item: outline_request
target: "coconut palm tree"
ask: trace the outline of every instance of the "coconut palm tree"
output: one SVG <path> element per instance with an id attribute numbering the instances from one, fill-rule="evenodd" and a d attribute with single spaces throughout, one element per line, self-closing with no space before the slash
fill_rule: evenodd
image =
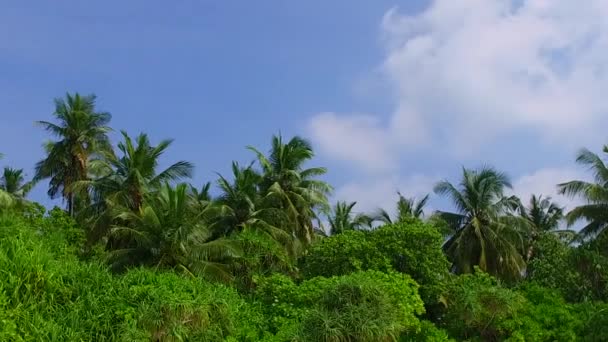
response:
<path id="1" fill-rule="evenodd" d="M 273 135 L 270 152 L 268 157 L 254 147 L 247 147 L 256 154 L 259 163 L 263 171 L 260 189 L 263 194 L 271 194 L 281 199 L 281 206 L 290 217 L 293 229 L 292 233 L 303 243 L 309 243 L 314 235 L 313 221 L 318 218 L 317 211 L 329 213 L 329 203 L 327 197 L 332 189 L 327 183 L 314 178 L 326 174 L 326 169 L 321 167 L 305 168 L 304 164 L 314 157 L 314 153 L 309 142 L 299 137 L 294 137 L 286 143 L 283 142 L 282 137 Z"/>
<path id="2" fill-rule="evenodd" d="M 586 221 L 586 225 L 579 231 L 578 236 L 581 239 L 587 239 L 594 238 L 603 233 L 608 225 L 608 168 L 600 156 L 586 149 L 579 151 L 576 162 L 589 168 L 592 173 L 594 180 L 590 182 L 579 180 L 575 180 L 558 185 L 559 193 L 572 197 L 578 197 L 586 201 L 586 203 L 575 208 L 566 214 L 566 219 L 569 226 L 581 220 Z M 603 147 L 603 153 L 608 153 L 608 144 Z"/>
<path id="3" fill-rule="evenodd" d="M 127 209 L 137 213 L 140 209 L 146 196 L 155 192 L 165 183 L 190 177 L 193 170 L 193 165 L 185 161 L 178 161 L 160 172 L 158 169 L 159 159 L 171 144 L 173 140 L 164 140 L 154 147 L 146 134 L 140 134 L 133 140 L 126 132 L 122 131 L 124 141 L 119 143 L 117 147 L 121 154 L 120 158 L 113 153 L 106 154 L 103 158 L 93 160 L 91 168 L 97 176 L 94 180 L 78 182 L 74 188 L 91 189 L 92 205 L 87 209 L 86 216 L 93 220 L 89 223 L 93 228 L 92 239 L 96 240 L 105 234 L 112 220 L 116 215 L 112 213 L 113 208 Z"/>
<path id="4" fill-rule="evenodd" d="M 348 230 L 358 230 L 367 228 L 371 228 L 372 222 L 372 218 L 364 214 L 359 214 L 353 215 L 353 209 L 357 202 L 346 203 L 348 202 L 338 201 L 335 205 L 329 218 L 330 231 L 331 235 L 339 234 Z"/>
<path id="5" fill-rule="evenodd" d="M 82 96 L 77 93 L 75 95 L 67 94 L 65 99 L 55 99 L 55 109 L 54 116 L 57 122 L 40 121 L 36 122 L 59 140 L 45 144 L 46 158 L 37 163 L 35 181 L 49 179 L 49 188 L 48 193 L 53 199 L 61 195 L 67 203 L 67 211 L 73 216 L 76 210 L 75 206 L 78 200 L 82 200 L 83 192 L 76 193 L 73 188 L 73 183 L 88 179 L 89 162 L 92 157 L 99 153 L 111 151 L 111 147 L 107 134 L 111 130 L 107 125 L 111 118 L 109 113 L 97 112 L 95 108 L 95 95 Z"/>
<path id="6" fill-rule="evenodd" d="M 232 183 L 223 176 L 219 175 L 218 185 L 221 192 L 213 206 L 214 210 L 210 210 L 213 214 L 209 215 L 209 224 L 216 236 L 228 236 L 247 229 L 254 230 L 265 234 L 279 242 L 289 250 L 293 248 L 293 240 L 286 228 L 289 222 L 286 214 L 281 208 L 277 208 L 275 204 L 281 204 L 280 199 L 273 198 L 271 193 L 263 197 L 259 192 L 258 187 L 263 178 L 251 166 L 241 167 L 236 161 L 232 165 L 233 179 Z"/>
<path id="7" fill-rule="evenodd" d="M 528 222 L 531 229 L 528 233 L 528 247 L 525 254 L 527 262 L 531 259 L 534 253 L 534 247 L 535 241 L 537 241 L 541 234 L 548 233 L 552 233 L 567 241 L 571 241 L 575 237 L 575 232 L 570 230 L 558 230 L 560 222 L 564 219 L 563 208 L 556 203 L 551 201 L 551 197 L 532 195 L 527 207 L 521 205 L 519 211 L 521 216 Z"/>
<path id="8" fill-rule="evenodd" d="M 521 216 L 527 219 L 536 232 L 548 232 L 557 230 L 560 222 L 563 218 L 563 208 L 556 203 L 551 201 L 551 198 L 542 196 L 532 195 L 529 202 L 529 205 L 520 209 Z"/>
<path id="9" fill-rule="evenodd" d="M 515 197 L 506 197 L 503 189 L 511 187 L 508 177 L 504 174 L 488 167 L 484 167 L 478 170 L 463 169 L 463 176 L 458 188 L 447 181 L 441 181 L 435 186 L 434 190 L 437 194 L 446 196 L 451 199 L 457 211 L 452 213 L 439 211 L 437 215 L 449 224 L 453 232 L 444 245 L 444 249 L 453 263 L 453 270 L 459 273 L 472 273 L 475 265 L 484 271 L 506 278 L 513 278 L 521 275 L 525 265 L 522 253 L 524 249 L 522 236 L 529 228 L 526 220 L 511 213 L 519 206 L 519 200 Z"/>
<path id="10" fill-rule="evenodd" d="M 3 171 L 2 176 L 0 179 L 0 188 L 16 198 L 24 199 L 34 186 L 34 181 L 25 182 L 23 169 L 14 169 L 9 167 L 5 167 Z"/>
<path id="11" fill-rule="evenodd" d="M 411 218 L 420 219 L 424 218 L 424 208 L 428 202 L 429 196 L 428 194 L 419 200 L 417 202 L 416 198 L 407 198 L 397 191 L 399 198 L 397 202 L 397 216 L 393 220 L 387 211 L 383 209 L 379 209 L 376 214 L 373 215 L 374 220 L 379 221 L 385 224 L 389 224 L 406 221 Z"/>
<path id="12" fill-rule="evenodd" d="M 7 192 L 2 189 L 2 187 L 0 187 L 0 210 L 9 208 L 13 206 L 14 200 L 12 196 Z M 1 160 L 4 156 L 4 155 L 0 153 L 0 158 Z"/>
<path id="13" fill-rule="evenodd" d="M 128 266 L 141 265 L 175 268 L 191 273 L 213 279 L 228 280 L 232 279 L 228 262 L 239 255 L 239 248 L 234 241 L 223 239 L 213 239 L 211 231 L 200 217 L 201 213 L 195 209 L 192 198 L 188 196 L 188 184 L 179 184 L 174 188 L 165 183 L 153 196 L 148 197 L 136 211 L 128 209 L 117 214 L 117 221 L 122 223 L 112 226 L 110 236 L 122 241 L 127 241 L 119 248 L 111 251 L 110 260 L 114 268 L 120 270 Z"/>

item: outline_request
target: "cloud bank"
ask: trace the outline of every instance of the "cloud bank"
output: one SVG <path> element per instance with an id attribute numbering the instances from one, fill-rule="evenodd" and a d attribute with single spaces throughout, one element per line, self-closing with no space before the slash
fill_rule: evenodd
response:
<path id="1" fill-rule="evenodd" d="M 400 160 L 409 151 L 427 151 L 428 158 L 450 158 L 454 161 L 475 158 L 481 147 L 501 146 L 520 133 L 529 137 L 532 154 L 536 145 L 548 146 L 557 153 L 596 142 L 608 120 L 608 105 L 604 93 L 608 86 L 608 20 L 608 2 L 604 0 L 588 0 L 584 3 L 568 0 L 435 0 L 421 13 L 405 14 L 395 8 L 388 11 L 381 20 L 380 30 L 385 56 L 378 67 L 387 86 L 394 106 L 392 112 L 371 114 L 321 113 L 311 118 L 309 132 L 323 154 L 329 158 L 350 164 L 368 172 L 369 179 L 347 184 L 338 189 L 336 197 L 365 198 L 360 207 L 367 209 L 372 202 L 381 205 L 389 204 L 386 199 L 397 187 L 416 196 L 418 186 L 410 181 L 416 177 L 400 177 Z M 556 195 L 556 183 L 585 176 L 572 165 L 533 170 L 514 180 L 515 192 L 525 199 L 533 193 L 550 195 L 571 207 L 574 202 Z M 432 183 L 420 181 L 430 192 Z M 514 152 L 513 161 L 519 157 Z"/>

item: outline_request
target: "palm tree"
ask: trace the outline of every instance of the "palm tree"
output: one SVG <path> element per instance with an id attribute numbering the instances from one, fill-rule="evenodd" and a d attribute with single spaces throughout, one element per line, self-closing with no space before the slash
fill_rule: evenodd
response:
<path id="1" fill-rule="evenodd" d="M 327 197 L 332 189 L 329 184 L 314 178 L 326 174 L 326 169 L 321 167 L 309 168 L 304 168 L 304 164 L 314 157 L 314 153 L 309 142 L 297 136 L 284 144 L 281 135 L 272 137 L 271 149 L 268 157 L 254 147 L 247 147 L 256 154 L 258 161 L 262 168 L 263 176 L 260 189 L 263 194 L 271 194 L 282 199 L 281 206 L 290 217 L 293 228 L 292 232 L 302 243 L 309 243 L 314 234 L 313 220 L 318 219 L 317 210 L 325 213 L 329 212 L 329 203 Z"/>
<path id="2" fill-rule="evenodd" d="M 219 280 L 228 280 L 232 278 L 227 262 L 239 255 L 239 248 L 234 241 L 223 239 L 212 239 L 211 231 L 200 217 L 201 213 L 194 208 L 192 198 L 188 196 L 188 185 L 180 184 L 173 188 L 166 183 L 155 195 L 147 198 L 139 209 L 133 211 L 128 209 L 117 214 L 117 220 L 123 224 L 113 226 L 110 236 L 122 241 L 127 241 L 123 246 L 112 251 L 110 260 L 114 268 L 120 270 L 128 266 L 141 265 L 160 267 L 178 268 L 187 272 Z"/>
<path id="3" fill-rule="evenodd" d="M 14 202 L 12 197 L 9 193 L 5 191 L 0 187 L 0 209 L 4 209 L 12 207 L 13 203 Z M 0 158 L 1 160 L 4 156 L 1 152 L 0 154 Z"/>
<path id="4" fill-rule="evenodd" d="M 572 197 L 579 197 L 585 200 L 586 204 L 581 205 L 568 212 L 566 216 L 566 220 L 569 226 L 580 220 L 588 222 L 578 233 L 579 238 L 583 239 L 587 239 L 596 237 L 604 232 L 608 226 L 608 169 L 604 161 L 596 154 L 586 149 L 582 149 L 579 153 L 576 160 L 581 165 L 587 166 L 594 176 L 594 181 L 590 182 L 579 180 L 575 180 L 558 185 L 559 193 Z M 603 147 L 603 153 L 608 153 L 608 144 Z"/>
<path id="5" fill-rule="evenodd" d="M 0 179 L 0 188 L 11 195 L 16 198 L 24 199 L 34 186 L 34 182 L 25 182 L 23 174 L 23 169 L 14 169 L 9 167 L 5 167 L 3 171 L 2 177 Z"/>
<path id="6" fill-rule="evenodd" d="M 563 218 L 563 209 L 556 203 L 551 201 L 550 197 L 543 198 L 543 196 L 532 195 L 530 199 L 528 207 L 521 207 L 520 212 L 522 217 L 529 221 L 530 225 L 538 232 L 548 232 L 557 230 L 559 223 Z"/>
<path id="7" fill-rule="evenodd" d="M 353 209 L 356 204 L 356 202 L 347 203 L 347 202 L 338 201 L 334 207 L 329 218 L 330 231 L 331 235 L 339 234 L 348 230 L 358 230 L 366 228 L 371 228 L 372 222 L 372 218 L 363 214 L 357 214 L 353 216 Z"/>
<path id="8" fill-rule="evenodd" d="M 528 223 L 531 228 L 528 235 L 528 246 L 526 254 L 526 261 L 530 260 L 534 253 L 534 242 L 537 241 L 541 234 L 546 233 L 553 233 L 563 238 L 570 237 L 570 241 L 575 233 L 569 230 L 558 230 L 559 224 L 564 217 L 563 208 L 556 203 L 551 201 L 551 197 L 545 197 L 532 195 L 527 207 L 521 206 L 519 210 L 520 214 Z"/>
<path id="9" fill-rule="evenodd" d="M 376 220 L 386 224 L 390 224 L 398 222 L 404 222 L 411 218 L 420 219 L 424 218 L 424 208 L 428 202 L 429 196 L 428 194 L 418 201 L 414 198 L 407 198 L 397 191 L 399 198 L 397 202 L 397 217 L 393 220 L 388 212 L 383 209 L 379 209 L 377 213 L 372 217 Z"/>
<path id="10" fill-rule="evenodd" d="M 48 194 L 53 198 L 61 195 L 67 203 L 67 211 L 73 216 L 75 212 L 75 205 L 81 193 L 76 194 L 72 186 L 76 182 L 86 180 L 88 176 L 89 162 L 92 156 L 99 153 L 111 151 L 111 147 L 107 134 L 111 129 L 107 126 L 112 116 L 108 113 L 95 111 L 95 95 L 82 96 L 77 93 L 74 95 L 66 94 L 65 99 L 55 99 L 55 119 L 59 122 L 38 121 L 37 123 L 59 140 L 47 143 L 45 147 L 47 154 L 46 158 L 37 163 L 34 180 L 50 179 Z"/>
<path id="11" fill-rule="evenodd" d="M 520 276 L 525 266 L 524 260 L 521 253 L 524 249 L 521 234 L 529 228 L 526 220 L 518 216 L 513 215 L 512 211 L 518 207 L 520 201 L 515 197 L 504 197 L 504 189 L 511 187 L 508 177 L 492 168 L 484 167 L 478 170 L 463 169 L 463 176 L 458 189 L 448 181 L 439 182 L 434 189 L 437 194 L 444 195 L 450 198 L 457 209 L 455 213 L 437 211 L 438 216 L 447 222 L 454 231 L 444 245 L 444 249 L 453 263 L 453 269 L 459 273 L 471 273 L 476 265 L 483 271 L 506 278 L 512 278 Z"/>
<path id="12" fill-rule="evenodd" d="M 220 174 L 218 183 L 221 193 L 216 200 L 213 212 L 209 217 L 210 226 L 216 236 L 228 236 L 247 229 L 258 231 L 267 235 L 281 243 L 288 251 L 292 249 L 292 239 L 285 228 L 288 222 L 288 218 L 283 211 L 275 206 L 278 201 L 270 195 L 262 196 L 258 190 L 262 177 L 250 166 L 242 168 L 236 161 L 232 165 L 233 179 L 232 183 Z"/>
<path id="13" fill-rule="evenodd" d="M 94 160 L 91 167 L 99 177 L 90 181 L 79 182 L 76 186 L 91 189 L 93 204 L 88 209 L 87 216 L 93 218 L 94 222 L 90 223 L 94 228 L 93 241 L 104 235 L 111 221 L 113 208 L 127 209 L 136 212 L 140 210 L 146 196 L 156 191 L 165 183 L 190 177 L 193 170 L 193 165 L 185 161 L 178 161 L 160 172 L 158 169 L 159 159 L 171 144 L 173 140 L 164 140 L 154 147 L 146 134 L 139 134 L 134 141 L 122 130 L 124 141 L 118 144 L 118 149 L 123 155 L 119 157 L 112 153 L 106 154 L 103 158 Z"/>

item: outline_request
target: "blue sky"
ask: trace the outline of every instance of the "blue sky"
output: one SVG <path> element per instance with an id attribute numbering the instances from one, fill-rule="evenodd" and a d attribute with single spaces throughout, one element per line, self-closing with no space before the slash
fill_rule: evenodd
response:
<path id="1" fill-rule="evenodd" d="M 608 46 L 608 8 L 602 0 L 589 0 L 589 7 L 573 6 L 571 1 L 446 0 L 432 1 L 190 1 L 19 2 L 0 1 L 0 151 L 6 155 L 2 163 L 29 170 L 42 156 L 41 143 L 48 137 L 32 122 L 51 118 L 53 98 L 68 92 L 96 93 L 99 108 L 113 113 L 112 127 L 134 134 L 144 130 L 154 140 L 176 138 L 164 162 L 186 159 L 196 163 L 195 184 L 215 179 L 215 172 L 228 173 L 231 160 L 246 162 L 253 158 L 244 147 L 250 144 L 266 150 L 272 133 L 305 135 L 319 151 L 315 164 L 329 167 L 328 179 L 336 188 L 335 199 L 358 200 L 360 210 L 391 206 L 397 190 L 416 197 L 431 191 L 433 183 L 442 178 L 457 180 L 462 166 L 493 165 L 509 173 L 520 196 L 538 192 L 554 195 L 555 183 L 586 176 L 573 162 L 577 148 L 586 146 L 597 151 L 606 140 L 600 127 L 607 122 L 603 91 L 608 83 L 608 64 L 602 53 Z M 34 190 L 33 197 L 47 204 L 44 184 Z M 432 208 L 445 207 L 444 201 L 433 199 Z M 568 199 L 558 199 L 567 206 L 573 204 Z"/>

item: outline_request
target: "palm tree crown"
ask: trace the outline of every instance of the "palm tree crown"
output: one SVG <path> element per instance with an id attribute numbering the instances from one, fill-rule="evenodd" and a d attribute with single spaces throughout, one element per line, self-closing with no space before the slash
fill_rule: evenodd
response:
<path id="1" fill-rule="evenodd" d="M 525 267 L 522 255 L 523 249 L 522 239 L 520 233 L 526 229 L 527 221 L 510 213 L 518 207 L 519 201 L 516 197 L 505 197 L 503 189 L 511 187 L 508 177 L 504 174 L 488 167 L 484 167 L 478 170 L 463 169 L 463 175 L 458 189 L 448 181 L 439 182 L 434 189 L 437 194 L 444 195 L 450 198 L 457 210 L 455 213 L 445 212 L 436 213 L 451 226 L 453 232 L 444 245 L 444 249 L 453 262 L 454 268 L 457 272 L 470 273 L 477 264 L 484 271 L 506 277 L 518 277 Z"/>
<path id="2" fill-rule="evenodd" d="M 340 201 L 335 205 L 329 218 L 330 231 L 331 235 L 338 234 L 348 230 L 357 230 L 366 228 L 371 228 L 372 222 L 372 218 L 364 214 L 359 214 L 353 215 L 353 209 L 357 202 L 353 202 L 349 203 Z"/>
<path id="3" fill-rule="evenodd" d="M 424 218 L 424 208 L 428 202 L 429 196 L 428 194 L 419 200 L 418 201 L 414 198 L 407 198 L 397 191 L 399 197 L 397 203 L 397 216 L 393 220 L 387 211 L 383 209 L 379 209 L 373 217 L 376 220 L 386 224 L 390 224 L 398 222 L 404 222 L 411 218 L 420 219 Z"/>
<path id="4" fill-rule="evenodd" d="M 65 99 L 56 99 L 54 116 L 58 123 L 40 121 L 36 122 L 59 140 L 45 144 L 47 157 L 36 164 L 36 173 L 35 180 L 50 179 L 48 194 L 53 198 L 60 195 L 66 200 L 69 213 L 73 215 L 75 210 L 76 194 L 72 186 L 75 182 L 86 180 L 88 176 L 88 165 L 91 157 L 102 151 L 111 151 L 110 144 L 107 135 L 110 129 L 107 125 L 111 118 L 110 113 L 96 112 L 95 107 L 95 95 L 82 96 L 77 93 L 74 95 L 66 94 Z"/>
<path id="5" fill-rule="evenodd" d="M 280 198 L 282 202 L 281 206 L 288 213 L 294 227 L 293 234 L 305 243 L 309 243 L 314 235 L 313 220 L 318 218 L 316 211 L 329 212 L 329 206 L 327 197 L 332 189 L 329 184 L 314 178 L 326 174 L 326 169 L 321 167 L 309 168 L 304 168 L 304 164 L 315 155 L 309 142 L 296 136 L 284 144 L 281 135 L 272 137 L 271 149 L 268 157 L 253 147 L 249 147 L 256 155 L 263 172 L 263 178 L 259 188 L 263 194 L 269 193 Z"/>
<path id="6" fill-rule="evenodd" d="M 608 169 L 604 161 L 596 154 L 586 149 L 580 151 L 576 160 L 581 165 L 587 166 L 593 175 L 594 181 L 590 182 L 579 180 L 575 180 L 558 185 L 559 193 L 572 197 L 579 197 L 585 200 L 586 204 L 581 205 L 571 210 L 566 216 L 567 224 L 571 225 L 580 220 L 588 222 L 579 232 L 579 237 L 583 239 L 593 238 L 603 233 L 608 225 Z M 608 144 L 603 147 L 603 153 L 608 153 Z"/>
<path id="7" fill-rule="evenodd" d="M 23 169 L 14 169 L 9 167 L 5 167 L 3 171 L 2 176 L 0 179 L 0 188 L 11 195 L 17 198 L 25 198 L 35 184 L 32 182 L 25 182 Z"/>

